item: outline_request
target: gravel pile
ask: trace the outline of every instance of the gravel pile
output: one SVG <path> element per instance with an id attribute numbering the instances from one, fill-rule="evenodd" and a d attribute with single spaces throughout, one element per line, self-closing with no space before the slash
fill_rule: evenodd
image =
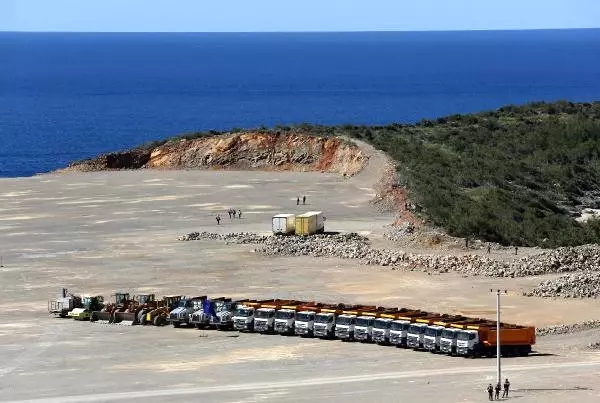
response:
<path id="1" fill-rule="evenodd" d="M 550 326 L 546 327 L 536 328 L 536 335 L 540 336 L 553 335 L 573 333 L 593 329 L 600 328 L 600 321 L 594 320 L 575 324 L 567 325 L 558 325 Z"/>
<path id="2" fill-rule="evenodd" d="M 587 349 L 592 350 L 600 350 L 600 342 L 593 342 L 595 343 L 590 343 L 587 347 Z"/>
<path id="3" fill-rule="evenodd" d="M 359 260 L 364 264 L 384 266 L 390 266 L 394 269 L 403 270 L 414 270 L 443 273 L 452 271 L 471 276 L 518 277 L 551 273 L 573 272 L 577 271 L 600 272 L 600 246 L 590 245 L 554 249 L 508 262 L 496 260 L 480 255 L 423 255 L 406 253 L 399 250 L 374 249 L 367 238 L 354 233 L 329 235 L 323 234 L 306 237 L 296 236 L 267 236 L 250 233 L 217 234 L 206 232 L 199 233 L 195 232 L 178 238 L 185 241 L 207 239 L 239 244 L 257 244 L 262 245 L 255 251 L 268 255 L 330 257 Z"/>
<path id="4" fill-rule="evenodd" d="M 551 297 L 574 298 L 600 298 L 600 272 L 583 272 L 581 273 L 574 273 L 561 276 L 555 279 L 546 280 L 542 282 L 530 292 L 525 293 L 526 296 L 533 296 L 549 298 Z"/>

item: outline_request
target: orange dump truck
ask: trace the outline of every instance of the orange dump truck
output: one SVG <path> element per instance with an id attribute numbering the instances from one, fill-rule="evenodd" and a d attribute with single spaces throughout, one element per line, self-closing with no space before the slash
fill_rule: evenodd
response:
<path id="1" fill-rule="evenodd" d="M 439 350 L 442 353 L 450 355 L 456 355 L 457 337 L 459 330 L 465 330 L 470 325 L 482 325 L 495 326 L 495 322 L 486 319 L 478 318 L 469 318 L 462 321 L 452 323 L 444 328 L 440 337 Z"/>
<path id="2" fill-rule="evenodd" d="M 468 357 L 477 357 L 484 356 L 491 357 L 496 355 L 497 343 L 497 330 L 494 322 L 491 326 L 489 323 L 481 325 L 467 325 L 465 329 L 459 329 L 457 336 L 457 346 L 456 351 L 457 355 Z M 532 348 L 536 341 L 535 327 L 514 325 L 501 323 L 500 328 L 500 352 L 502 356 L 526 356 L 531 352 Z"/>

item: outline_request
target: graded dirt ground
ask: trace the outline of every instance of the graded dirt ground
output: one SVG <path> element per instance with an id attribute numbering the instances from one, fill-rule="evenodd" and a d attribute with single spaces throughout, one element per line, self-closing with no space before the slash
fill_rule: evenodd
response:
<path id="1" fill-rule="evenodd" d="M 110 295 L 116 290 L 154 292 L 158 295 L 173 294 L 243 297 L 291 297 L 299 299 L 414 307 L 433 311 L 495 317 L 495 300 L 489 288 L 505 288 L 510 292 L 503 300 L 503 320 L 539 326 L 600 318 L 600 301 L 550 300 L 521 297 L 521 292 L 538 284 L 541 278 L 499 279 L 395 271 L 341 259 L 300 257 L 265 257 L 253 252 L 253 246 L 204 241 L 180 242 L 176 237 L 194 231 L 269 233 L 272 214 L 324 210 L 327 230 L 359 232 L 370 237 L 377 246 L 395 247 L 382 236 L 393 215 L 381 215 L 368 203 L 374 196 L 372 188 L 378 168 L 375 160 L 368 170 L 348 180 L 332 174 L 201 171 L 142 171 L 83 173 L 0 180 L 0 252 L 5 267 L 0 268 L 0 401 L 76 402 L 107 401 L 182 401 L 235 402 L 300 401 L 401 401 L 418 398 L 425 402 L 448 401 L 480 401 L 487 398 L 483 388 L 494 379 L 496 361 L 488 359 L 468 360 L 380 346 L 288 337 L 165 328 L 108 326 L 48 318 L 45 305 L 64 285 L 78 293 Z M 539 338 L 534 357 L 505 359 L 505 374 L 510 378 L 519 401 L 599 401 L 600 353 L 585 350 L 587 343 L 600 339 L 600 330 Z M 242 209 L 242 219 L 228 219 L 227 208 Z M 511 251 L 496 251 L 496 258 L 512 259 Z M 306 195 L 308 206 L 296 206 L 296 197 Z M 214 217 L 218 212 L 223 219 L 218 226 Z"/>

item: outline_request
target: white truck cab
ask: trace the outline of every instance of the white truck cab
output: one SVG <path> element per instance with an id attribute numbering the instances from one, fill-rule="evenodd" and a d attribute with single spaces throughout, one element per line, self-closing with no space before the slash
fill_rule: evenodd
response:
<path id="1" fill-rule="evenodd" d="M 240 331 L 253 331 L 254 327 L 254 319 L 255 307 L 242 306 L 238 306 L 234 314 L 233 319 L 234 325 L 234 329 Z"/>
<path id="2" fill-rule="evenodd" d="M 255 311 L 254 318 L 254 331 L 262 333 L 267 333 L 274 332 L 276 310 L 273 308 L 260 308 Z"/>
<path id="3" fill-rule="evenodd" d="M 436 325 L 427 326 L 425 331 L 423 345 L 424 349 L 434 353 L 440 351 L 440 344 L 442 333 L 445 328 L 444 326 Z"/>
<path id="4" fill-rule="evenodd" d="M 314 311 L 301 311 L 296 313 L 294 327 L 294 332 L 296 335 L 312 337 L 314 333 L 314 322 L 316 314 Z"/>
<path id="5" fill-rule="evenodd" d="M 375 321 L 375 317 L 371 316 L 358 316 L 355 321 L 354 334 L 354 339 L 362 342 L 366 342 L 371 341 L 372 337 L 372 333 L 373 325 Z"/>
<path id="6" fill-rule="evenodd" d="M 275 312 L 274 319 L 274 328 L 275 332 L 282 334 L 294 334 L 295 328 L 295 321 L 296 311 L 293 309 L 280 309 Z"/>
<path id="7" fill-rule="evenodd" d="M 388 344 L 390 341 L 390 331 L 393 320 L 389 318 L 377 318 L 374 322 L 372 330 L 372 340 L 379 344 Z"/>
<path id="8" fill-rule="evenodd" d="M 424 335 L 428 325 L 425 323 L 412 323 L 409 327 L 407 335 L 407 347 L 415 349 L 419 349 L 423 348 L 424 342 Z"/>
<path id="9" fill-rule="evenodd" d="M 475 346 L 479 343 L 479 333 L 475 330 L 458 330 L 457 334 L 457 338 L 456 345 L 457 343 L 456 352 L 457 355 L 467 356 L 472 354 L 475 350 Z"/>
<path id="10" fill-rule="evenodd" d="M 354 336 L 356 319 L 356 315 L 341 314 L 336 318 L 335 331 L 335 337 L 344 341 L 349 340 L 347 341 L 354 340 Z"/>
<path id="11" fill-rule="evenodd" d="M 456 355 L 457 340 L 457 336 L 459 329 L 451 328 L 445 328 L 442 332 L 440 339 L 440 352 L 450 355 Z"/>
<path id="12" fill-rule="evenodd" d="M 411 322 L 408 320 L 393 320 L 390 326 L 389 336 L 389 340 L 390 344 L 395 345 L 399 347 L 407 347 L 407 340 L 408 330 L 410 326 Z"/>
<path id="13" fill-rule="evenodd" d="M 314 322 L 314 336 L 322 338 L 331 338 L 335 337 L 336 317 L 334 313 L 328 312 L 321 312 L 316 314 Z"/>

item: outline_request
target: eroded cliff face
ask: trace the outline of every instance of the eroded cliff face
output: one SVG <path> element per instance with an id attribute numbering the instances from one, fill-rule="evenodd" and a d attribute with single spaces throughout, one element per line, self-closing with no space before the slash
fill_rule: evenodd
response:
<path id="1" fill-rule="evenodd" d="M 317 137 L 299 133 L 243 132 L 187 140 L 183 139 L 171 141 L 152 149 L 138 149 L 116 153 L 105 154 L 93 159 L 73 163 L 65 170 L 70 171 L 91 171 L 133 169 L 222 169 L 245 170 L 286 171 L 316 171 L 336 173 L 346 176 L 351 176 L 360 172 L 367 162 L 368 158 L 356 144 L 337 137 Z"/>

